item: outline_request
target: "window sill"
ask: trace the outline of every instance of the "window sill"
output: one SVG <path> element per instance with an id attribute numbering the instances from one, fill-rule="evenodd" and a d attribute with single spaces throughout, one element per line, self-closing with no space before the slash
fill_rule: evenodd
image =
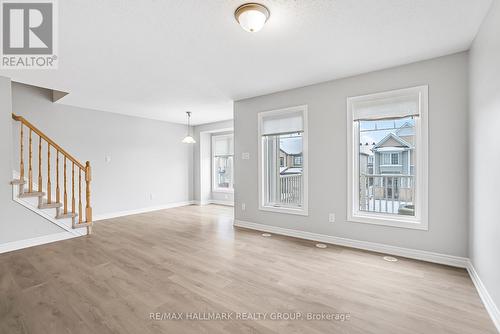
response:
<path id="1" fill-rule="evenodd" d="M 376 216 L 372 215 L 366 215 L 358 213 L 353 214 L 348 214 L 348 222 L 369 224 L 386 226 L 402 228 L 411 229 L 423 230 L 428 231 L 428 225 L 426 222 L 420 221 L 414 218 L 408 218 L 396 217 L 385 215 Z"/>
<path id="2" fill-rule="evenodd" d="M 306 209 L 290 208 L 282 207 L 268 206 L 264 206 L 260 205 L 259 210 L 273 212 L 287 214 L 300 215 L 304 216 L 308 216 L 308 212 Z"/>

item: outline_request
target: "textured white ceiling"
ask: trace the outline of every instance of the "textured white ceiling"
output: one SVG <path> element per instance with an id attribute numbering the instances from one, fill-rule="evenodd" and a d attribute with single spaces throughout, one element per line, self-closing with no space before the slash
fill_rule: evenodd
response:
<path id="1" fill-rule="evenodd" d="M 176 122 L 185 122 L 185 110 L 193 111 L 193 124 L 199 124 L 232 118 L 232 101 L 240 99 L 403 64 L 461 51 L 468 49 L 492 1 L 489 0 L 261 0 L 271 11 L 270 19 L 262 31 L 253 35 L 240 28 L 234 20 L 233 11 L 244 1 L 222 0 L 59 0 L 59 70 L 0 71 L 0 75 L 7 75 L 18 81 L 71 92 L 59 103 Z"/>

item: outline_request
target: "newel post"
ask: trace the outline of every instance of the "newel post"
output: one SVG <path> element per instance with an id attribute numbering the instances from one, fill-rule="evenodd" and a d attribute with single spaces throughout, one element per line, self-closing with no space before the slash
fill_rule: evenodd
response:
<path id="1" fill-rule="evenodd" d="M 86 222 L 91 224 L 92 220 L 92 209 L 90 203 L 91 187 L 90 189 L 91 175 L 91 168 L 90 163 L 88 160 L 86 163 L 85 172 L 86 192 Z M 88 230 L 90 234 L 90 229 L 88 229 Z"/>

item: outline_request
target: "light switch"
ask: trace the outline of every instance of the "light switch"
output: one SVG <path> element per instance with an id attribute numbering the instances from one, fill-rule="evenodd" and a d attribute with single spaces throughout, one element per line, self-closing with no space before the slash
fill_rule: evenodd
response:
<path id="1" fill-rule="evenodd" d="M 250 154 L 251 153 L 245 152 L 243 153 L 242 154 L 242 160 L 249 160 L 250 158 Z"/>

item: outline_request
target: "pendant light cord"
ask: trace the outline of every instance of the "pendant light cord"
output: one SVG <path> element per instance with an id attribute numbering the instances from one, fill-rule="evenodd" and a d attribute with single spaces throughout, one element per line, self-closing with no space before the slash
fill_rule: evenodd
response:
<path id="1" fill-rule="evenodd" d="M 188 128 L 187 131 L 188 129 L 187 133 L 189 137 L 190 133 L 190 122 L 191 112 L 189 111 L 186 112 L 188 120 L 187 125 Z"/>

